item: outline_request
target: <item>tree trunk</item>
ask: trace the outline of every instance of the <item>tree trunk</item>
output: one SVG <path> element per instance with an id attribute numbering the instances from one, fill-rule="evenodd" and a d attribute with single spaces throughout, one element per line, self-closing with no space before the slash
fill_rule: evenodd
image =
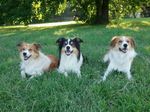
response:
<path id="1" fill-rule="evenodd" d="M 105 24 L 109 23 L 109 19 L 108 14 L 109 8 L 108 4 L 109 6 L 109 0 L 97 0 L 95 1 L 96 5 L 96 13 L 95 22 L 93 23 L 98 24 Z"/>

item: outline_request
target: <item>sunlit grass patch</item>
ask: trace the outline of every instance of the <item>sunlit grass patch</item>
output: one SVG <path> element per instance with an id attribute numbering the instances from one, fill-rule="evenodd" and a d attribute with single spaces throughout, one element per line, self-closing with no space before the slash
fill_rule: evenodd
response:
<path id="1" fill-rule="evenodd" d="M 132 19 L 127 19 L 118 21 L 116 20 L 112 20 L 110 24 L 106 26 L 108 27 L 106 28 L 119 28 L 128 29 L 136 31 L 140 31 L 141 30 L 145 27 L 150 27 L 150 18 L 145 19 L 147 18 L 140 19 L 142 18 L 134 20 Z"/>
<path id="2" fill-rule="evenodd" d="M 65 22 L 54 22 L 50 23 L 36 24 L 27 25 L 30 27 L 50 27 L 59 26 L 68 25 L 79 24 L 80 23 L 81 25 L 82 22 L 71 21 L 67 21 Z"/>

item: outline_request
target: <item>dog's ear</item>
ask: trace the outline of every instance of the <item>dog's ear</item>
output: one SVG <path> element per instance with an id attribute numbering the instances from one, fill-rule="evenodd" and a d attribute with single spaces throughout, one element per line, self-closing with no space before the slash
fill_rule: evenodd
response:
<path id="1" fill-rule="evenodd" d="M 73 40 L 79 43 L 83 43 L 83 40 L 79 38 L 74 38 Z"/>
<path id="2" fill-rule="evenodd" d="M 16 45 L 17 47 L 21 47 L 22 46 L 24 42 L 21 42 Z"/>
<path id="3" fill-rule="evenodd" d="M 61 44 L 64 42 L 65 38 L 64 37 L 60 37 L 60 38 L 56 40 L 56 43 L 60 45 Z"/>
<path id="4" fill-rule="evenodd" d="M 130 40 L 131 47 L 135 48 L 135 40 L 134 42 L 133 38 L 129 38 Z"/>
<path id="5" fill-rule="evenodd" d="M 119 38 L 120 37 L 117 36 L 113 37 L 110 43 L 111 48 L 112 47 L 115 47 L 116 43 L 118 42 Z"/>
<path id="6" fill-rule="evenodd" d="M 39 50 L 41 47 L 41 45 L 37 43 L 33 43 L 33 47 L 34 45 L 36 49 Z"/>
<path id="7" fill-rule="evenodd" d="M 16 45 L 19 51 L 23 50 L 22 49 L 22 47 L 25 43 L 25 42 L 21 42 Z"/>

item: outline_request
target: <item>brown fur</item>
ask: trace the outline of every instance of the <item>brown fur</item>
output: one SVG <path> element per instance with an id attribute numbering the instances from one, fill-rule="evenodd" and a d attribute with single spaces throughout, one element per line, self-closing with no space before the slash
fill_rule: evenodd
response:
<path id="1" fill-rule="evenodd" d="M 73 53 L 77 55 L 78 55 L 79 51 L 74 47 L 73 49 Z"/>
<path id="2" fill-rule="evenodd" d="M 135 48 L 135 41 L 131 38 L 129 38 L 129 41 L 131 45 L 131 47 Z"/>
<path id="3" fill-rule="evenodd" d="M 122 36 L 116 36 L 112 38 L 110 45 L 112 48 L 116 46 L 116 45 L 119 41 Z M 126 39 L 127 37 L 132 48 L 135 48 L 135 43 L 133 39 L 131 38 L 133 37 L 130 37 L 126 36 Z"/>
<path id="4" fill-rule="evenodd" d="M 115 47 L 116 45 L 117 42 L 118 44 L 119 38 L 120 37 L 116 36 L 112 38 L 110 45 L 111 47 Z"/>
<path id="5" fill-rule="evenodd" d="M 48 55 L 49 59 L 52 61 L 50 66 L 50 70 L 53 70 L 57 68 L 58 66 L 58 59 L 53 55 Z"/>
<path id="6" fill-rule="evenodd" d="M 20 52 L 24 49 L 28 49 L 30 53 L 31 53 L 33 58 L 37 58 L 39 55 L 39 49 L 41 48 L 39 44 L 33 43 L 31 44 L 23 42 L 21 43 L 20 43 L 16 46 L 18 46 L 18 49 Z"/>

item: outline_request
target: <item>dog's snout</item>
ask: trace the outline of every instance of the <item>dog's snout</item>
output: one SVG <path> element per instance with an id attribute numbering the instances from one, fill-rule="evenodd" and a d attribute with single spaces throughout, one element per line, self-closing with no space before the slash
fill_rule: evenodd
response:
<path id="1" fill-rule="evenodd" d="M 68 46 L 65 48 L 68 50 L 70 50 L 70 47 Z"/>
<path id="2" fill-rule="evenodd" d="M 126 44 L 122 45 L 126 48 L 128 45 Z"/>
<path id="3" fill-rule="evenodd" d="M 28 54 L 24 52 L 23 55 L 24 56 L 26 56 Z"/>

